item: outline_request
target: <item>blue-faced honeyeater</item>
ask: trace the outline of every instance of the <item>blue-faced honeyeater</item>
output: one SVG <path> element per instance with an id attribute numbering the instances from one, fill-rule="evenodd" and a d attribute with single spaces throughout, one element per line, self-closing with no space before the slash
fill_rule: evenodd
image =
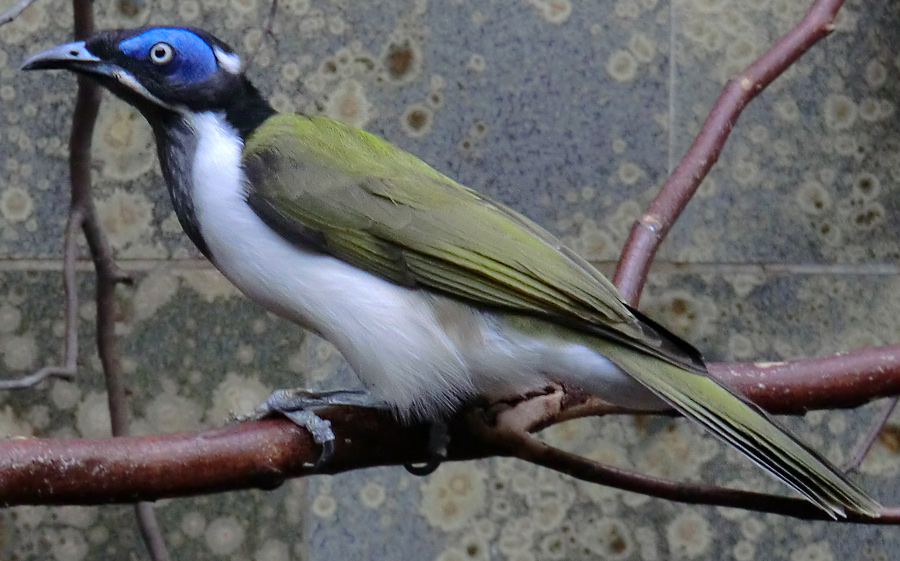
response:
<path id="1" fill-rule="evenodd" d="M 178 219 L 195 246 L 242 292 L 269 310 L 321 335 L 337 347 L 358 375 L 373 401 L 388 406 L 402 420 L 440 421 L 474 399 L 508 400 L 552 385 L 574 387 L 616 405 L 647 411 L 677 410 L 734 447 L 835 518 L 847 511 L 875 515 L 880 506 L 825 460 L 772 422 L 764 412 L 711 379 L 698 352 L 623 302 L 615 287 L 596 269 L 524 215 L 459 184 L 412 155 L 371 134 L 324 116 L 277 113 L 245 76 L 242 59 L 229 46 L 200 29 L 153 27 L 103 32 L 35 54 L 24 63 L 23 69 L 66 69 L 91 78 L 137 108 L 153 127 L 162 170 Z"/>

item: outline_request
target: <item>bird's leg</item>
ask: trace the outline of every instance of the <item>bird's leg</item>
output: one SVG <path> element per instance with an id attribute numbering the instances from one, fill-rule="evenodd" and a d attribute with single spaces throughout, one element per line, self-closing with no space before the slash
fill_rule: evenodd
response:
<path id="1" fill-rule="evenodd" d="M 434 472 L 447 457 L 447 448 L 450 441 L 449 429 L 446 421 L 442 419 L 430 421 L 429 430 L 429 436 L 427 446 L 429 457 L 428 461 L 421 464 L 406 463 L 404 466 L 409 473 L 418 476 L 425 476 Z"/>
<path id="2" fill-rule="evenodd" d="M 238 416 L 234 419 L 239 422 L 257 420 L 274 413 L 283 415 L 309 432 L 317 444 L 321 446 L 321 453 L 314 466 L 316 470 L 328 462 L 334 454 L 334 446 L 335 436 L 329 421 L 315 414 L 314 409 L 336 405 L 349 405 L 382 409 L 389 409 L 388 405 L 376 400 L 366 391 L 343 390 L 316 392 L 300 388 L 276 390 L 258 407 L 249 415 Z M 448 425 L 444 420 L 435 420 L 430 422 L 427 447 L 429 458 L 424 464 L 403 464 L 411 474 L 422 476 L 432 473 L 447 458 L 447 448 L 450 439 Z"/>
<path id="3" fill-rule="evenodd" d="M 526 431 L 558 413 L 565 393 L 561 387 L 551 385 L 510 400 L 484 404 L 477 406 L 489 414 L 495 423 L 499 422 Z M 423 476 L 428 475 L 435 471 L 446 458 L 448 453 L 447 448 L 450 441 L 449 427 L 445 419 L 437 419 L 430 422 L 429 437 L 427 447 L 429 457 L 427 461 L 421 464 L 408 463 L 403 465 L 412 475 Z"/>
<path id="4" fill-rule="evenodd" d="M 308 430 L 315 442 L 321 446 L 321 453 L 314 466 L 316 470 L 328 462 L 334 454 L 334 444 L 335 436 L 329 421 L 318 416 L 313 409 L 335 405 L 350 405 L 383 409 L 387 409 L 387 405 L 374 399 L 365 391 L 342 390 L 322 392 L 315 392 L 299 388 L 275 390 L 252 414 L 235 417 L 238 422 L 257 420 L 274 413 L 282 414 L 296 424 Z"/>

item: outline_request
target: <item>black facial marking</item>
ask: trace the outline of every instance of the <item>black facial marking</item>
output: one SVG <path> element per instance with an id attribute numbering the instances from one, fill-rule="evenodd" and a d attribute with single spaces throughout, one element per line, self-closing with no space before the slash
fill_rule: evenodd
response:
<path id="1" fill-rule="evenodd" d="M 118 48 L 122 41 L 139 35 L 151 28 L 146 27 L 137 29 L 101 31 L 85 41 L 85 46 L 91 54 L 117 66 L 130 74 L 151 94 L 169 106 L 193 112 L 223 112 L 230 125 L 238 131 L 242 139 L 246 139 L 260 124 L 276 113 L 253 84 L 242 74 L 234 74 L 221 67 L 204 80 L 186 83 L 175 83 L 156 65 L 127 55 Z M 156 129 L 158 119 L 167 117 L 162 114 L 172 111 L 162 107 L 112 78 L 87 74 L 112 92 L 137 108 Z M 203 30 L 186 27 L 213 47 L 227 54 L 234 54 L 234 49 Z"/>

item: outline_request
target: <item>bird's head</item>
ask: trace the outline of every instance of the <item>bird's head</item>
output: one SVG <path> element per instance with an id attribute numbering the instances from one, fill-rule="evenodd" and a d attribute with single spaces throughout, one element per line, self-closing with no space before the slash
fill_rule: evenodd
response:
<path id="1" fill-rule="evenodd" d="M 269 107 L 243 74 L 242 61 L 232 48 L 210 34 L 198 29 L 173 27 L 149 27 L 136 29 L 100 31 L 86 40 L 59 45 L 29 57 L 22 65 L 22 70 L 63 69 L 84 75 L 96 81 L 139 109 L 151 122 L 160 114 L 179 114 L 215 111 L 234 113 L 235 120 L 240 121 L 242 111 Z"/>

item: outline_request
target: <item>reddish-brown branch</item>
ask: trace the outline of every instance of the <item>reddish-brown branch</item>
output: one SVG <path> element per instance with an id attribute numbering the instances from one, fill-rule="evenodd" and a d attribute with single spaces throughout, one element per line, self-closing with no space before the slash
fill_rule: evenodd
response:
<path id="1" fill-rule="evenodd" d="M 900 345 L 861 349 L 861 350 L 816 358 L 774 362 L 736 363 L 710 363 L 708 367 L 710 374 L 773 414 L 800 415 L 812 410 L 818 410 L 856 407 L 880 398 L 900 395 Z M 584 417 L 639 412 L 613 407 L 595 400 L 588 400 L 582 403 L 574 403 L 564 409 L 554 418 L 555 422 Z"/>
<path id="2" fill-rule="evenodd" d="M 767 363 L 714 363 L 709 365 L 710 373 L 768 411 L 781 414 L 801 414 L 809 410 L 856 407 L 878 398 L 892 396 L 900 394 L 900 345 L 880 347 L 816 358 Z"/>
<path id="3" fill-rule="evenodd" d="M 114 262 L 108 241 L 100 225 L 91 191 L 91 145 L 101 97 L 99 87 L 91 81 L 79 76 L 69 147 L 69 159 L 72 201 L 71 213 L 82 218 L 81 223 L 96 268 L 97 345 L 105 377 L 111 421 L 112 435 L 127 436 L 129 432 L 128 411 L 121 362 L 114 331 L 116 307 L 114 295 L 117 283 L 126 279 Z M 139 503 L 134 507 L 142 537 L 153 561 L 166 561 L 170 559 L 151 504 Z M 77 40 L 87 39 L 95 30 L 91 0 L 73 0 L 74 20 L 74 35 Z"/>
<path id="4" fill-rule="evenodd" d="M 844 0 L 820 0 L 815 2 L 803 19 L 742 73 L 728 81 L 692 145 L 653 201 L 634 225 L 621 255 L 613 281 L 628 302 L 637 305 L 652 261 L 659 246 L 716 161 L 736 121 L 746 104 L 756 96 L 819 40 L 831 32 L 834 19 Z"/>
<path id="5" fill-rule="evenodd" d="M 266 488 L 278 485 L 284 478 L 311 474 L 311 465 L 320 453 L 305 431 L 284 420 L 268 420 L 200 433 L 94 440 L 16 439 L 5 442 L 0 457 L 0 502 L 11 504 L 77 504 L 145 500 L 257 487 Z M 745 388 L 756 385 L 755 396 L 768 409 L 793 413 L 816 408 L 832 408 L 858 404 L 866 401 L 865 387 L 900 394 L 900 365 L 882 368 L 887 356 L 900 351 L 897 346 L 776 365 L 731 365 L 725 376 L 730 385 Z M 426 431 L 420 427 L 401 427 L 386 413 L 356 407 L 334 407 L 321 413 L 333 423 L 338 439 L 338 451 L 323 473 L 336 473 L 379 465 L 396 465 L 425 459 Z M 548 447 L 541 449 L 537 463 L 586 479 L 593 472 L 604 484 L 684 502 L 725 505 L 802 517 L 819 518 L 788 499 L 762 497 L 714 487 L 652 480 L 621 470 L 607 472 L 608 468 Z M 535 448 L 520 448 L 521 438 L 484 444 L 463 426 L 453 426 L 450 459 L 459 460 L 506 453 L 530 460 Z M 592 412 L 577 405 L 552 419 L 556 422 Z M 757 386 L 763 372 L 772 390 L 767 392 Z M 832 389 L 824 394 L 809 390 L 822 382 Z M 886 516 L 877 523 L 895 523 L 895 519 Z M 814 380 L 822 369 L 824 382 Z M 714 375 L 722 375 L 721 369 L 713 369 Z M 791 387 L 792 376 L 798 383 Z"/>
<path id="6" fill-rule="evenodd" d="M 147 548 L 151 561 L 170 561 L 171 557 L 168 551 L 166 543 L 156 517 L 153 502 L 142 501 L 135 504 L 136 516 L 139 522 L 139 528 L 143 542 Z"/>
<path id="7" fill-rule="evenodd" d="M 305 430 L 281 418 L 240 424 L 211 431 L 124 438 L 92 439 L 53 439 L 19 438 L 5 441 L 0 459 L 0 504 L 99 504 L 128 502 L 211 493 L 237 489 L 277 487 L 287 478 L 310 474 L 320 451 Z M 323 473 L 335 473 L 375 466 L 418 462 L 426 459 L 427 429 L 420 426 L 400 427 L 387 412 L 348 406 L 321 410 L 321 416 L 332 421 L 337 437 L 335 455 Z M 486 456 L 490 451 L 473 439 L 462 437 L 461 427 L 454 427 L 454 437 L 450 453 L 452 459 L 467 459 Z"/>
<path id="8" fill-rule="evenodd" d="M 806 500 L 725 488 L 699 483 L 676 482 L 594 462 L 580 456 L 551 447 L 524 434 L 487 429 L 479 431 L 482 438 L 518 458 L 571 476 L 581 480 L 683 503 L 740 508 L 757 512 L 773 513 L 808 520 L 833 520 L 826 513 Z M 853 513 L 847 513 L 847 518 L 835 520 L 839 522 L 892 525 L 900 524 L 900 508 L 884 508 L 879 518 L 871 518 Z"/>
<path id="9" fill-rule="evenodd" d="M 2 26 L 13 21 L 26 9 L 35 1 L 33 0 L 20 0 L 12 5 L 6 10 L 0 14 L 0 26 Z"/>
<path id="10" fill-rule="evenodd" d="M 857 446 L 850 459 L 843 467 L 844 472 L 849 472 L 854 470 L 859 467 L 872 447 L 874 445 L 896 407 L 900 397 L 894 396 L 884 404 L 883 408 Z"/>

